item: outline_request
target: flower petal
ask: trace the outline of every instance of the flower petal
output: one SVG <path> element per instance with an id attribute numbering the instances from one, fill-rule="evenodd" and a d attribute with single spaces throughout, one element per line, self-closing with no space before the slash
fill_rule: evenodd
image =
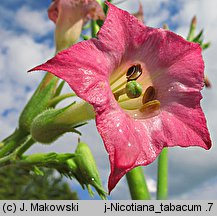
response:
<path id="1" fill-rule="evenodd" d="M 161 151 L 164 146 L 166 142 L 164 139 L 162 128 L 162 124 L 161 120 L 158 116 L 151 119 L 148 119 L 141 121 L 133 119 L 126 114 L 116 103 L 110 103 L 111 105 L 106 107 L 108 108 L 102 113 L 97 113 L 96 120 L 97 128 L 103 139 L 104 143 L 109 155 L 110 164 L 111 168 L 111 173 L 109 178 L 109 182 L 108 186 L 110 191 L 113 189 L 122 176 L 135 167 L 141 165 L 147 165 L 153 162 Z"/>
<path id="2" fill-rule="evenodd" d="M 163 124 L 164 135 L 167 141 L 165 145 L 169 147 L 178 146 L 185 147 L 194 146 L 198 146 L 208 150 L 211 146 L 211 142 L 210 137 L 208 130 L 206 126 L 206 121 L 203 113 L 200 107 L 190 108 L 184 106 L 180 104 L 175 105 L 171 106 L 170 110 L 166 112 L 166 111 L 162 112 L 161 117 Z"/>
<path id="3" fill-rule="evenodd" d="M 112 95 L 109 85 L 108 80 L 108 76 L 111 72 L 115 66 L 111 60 L 102 52 L 103 44 L 100 47 L 100 42 L 95 39 L 91 39 L 91 40 L 76 44 L 70 48 L 59 53 L 53 58 L 47 62 L 31 70 L 43 70 L 48 71 L 59 77 L 67 82 L 75 92 L 76 94 L 90 103 L 97 106 L 101 106 L 105 105 L 108 101 L 108 95 Z"/>
<path id="4" fill-rule="evenodd" d="M 153 79 L 153 85 L 157 88 L 158 94 L 157 98 L 161 102 L 162 120 L 164 127 L 165 135 L 168 139 L 167 142 L 167 146 L 173 146 L 178 145 L 183 147 L 192 146 L 199 146 L 208 149 L 211 147 L 211 142 L 209 133 L 206 124 L 205 116 L 200 106 L 200 100 L 203 98 L 200 92 L 204 84 L 204 65 L 199 44 L 187 42 L 187 41 L 171 32 L 164 33 L 164 39 L 162 40 L 158 58 L 155 65 L 159 68 L 159 75 Z"/>
<path id="5" fill-rule="evenodd" d="M 111 91 L 109 87 L 109 77 L 114 70 L 119 67 L 121 62 L 125 62 L 131 59 L 132 63 L 138 56 L 134 55 L 149 33 L 150 32 L 154 31 L 154 29 L 143 26 L 136 18 L 125 11 L 119 9 L 108 3 L 109 7 L 109 11 L 103 27 L 99 30 L 98 39 L 93 39 L 79 43 L 68 49 L 58 54 L 46 63 L 34 68 L 29 71 L 38 70 L 43 70 L 48 71 L 68 82 L 77 95 L 94 105 L 94 103 L 103 105 L 102 101 L 106 102 L 105 96 L 111 96 Z M 94 99 L 93 95 L 97 92 L 96 89 L 99 91 L 97 95 L 98 99 Z M 135 28 L 139 33 L 135 34 Z"/>

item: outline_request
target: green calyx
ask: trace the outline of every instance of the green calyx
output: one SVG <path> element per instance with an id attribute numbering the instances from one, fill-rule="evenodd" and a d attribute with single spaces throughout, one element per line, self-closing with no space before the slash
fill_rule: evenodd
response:
<path id="1" fill-rule="evenodd" d="M 80 103 L 74 103 L 66 107 L 59 109 L 49 109 L 45 111 L 36 117 L 32 123 L 31 127 L 31 131 L 30 131 L 33 139 L 38 142 L 46 144 L 52 143 L 54 141 L 58 138 L 65 133 L 70 132 L 74 132 L 80 134 L 80 132 L 75 129 L 79 126 L 81 126 L 87 122 L 85 121 L 92 119 L 95 115 L 92 106 L 87 103 L 82 102 Z"/>
<path id="2" fill-rule="evenodd" d="M 67 109 L 65 108 L 61 109 L 50 109 L 45 111 L 36 117 L 33 122 L 31 126 L 31 134 L 34 140 L 41 143 L 47 144 L 51 143 L 57 139 L 59 137 L 65 133 L 73 130 L 73 127 L 69 124 L 60 123 L 56 123 L 55 121 L 58 117 L 60 115 Z"/>

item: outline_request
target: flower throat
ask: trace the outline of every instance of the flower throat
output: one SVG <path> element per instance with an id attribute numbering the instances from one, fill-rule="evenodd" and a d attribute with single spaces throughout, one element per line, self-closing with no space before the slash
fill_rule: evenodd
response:
<path id="1" fill-rule="evenodd" d="M 127 70 L 125 80 L 122 86 L 125 85 L 125 87 L 120 89 L 114 92 L 114 96 L 115 98 L 123 109 L 130 110 L 138 110 L 143 113 L 147 113 L 148 114 L 160 109 L 160 103 L 157 99 L 157 93 L 156 89 L 152 86 L 150 86 L 144 90 L 143 89 L 142 84 L 138 83 L 137 81 L 142 74 L 143 73 L 142 68 L 140 64 L 137 64 L 132 66 Z M 122 95 L 126 95 L 125 97 L 121 99 L 120 96 L 124 96 Z M 128 103 L 129 101 L 128 106 L 125 106 L 127 101 Z M 135 103 L 131 102 L 135 101 Z M 124 101 L 124 106 L 123 104 Z"/>

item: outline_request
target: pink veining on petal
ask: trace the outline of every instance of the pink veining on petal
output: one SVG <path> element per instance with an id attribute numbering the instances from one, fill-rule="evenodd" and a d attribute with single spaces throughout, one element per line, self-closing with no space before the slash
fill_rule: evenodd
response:
<path id="1" fill-rule="evenodd" d="M 202 97 L 200 92 L 204 83 L 204 65 L 201 53 L 201 49 L 198 44 L 188 42 L 181 37 L 167 30 L 160 29 L 156 29 L 145 26 L 134 17 L 128 13 L 108 3 L 109 7 L 109 12 L 103 26 L 98 34 L 98 39 L 93 39 L 79 43 L 60 53 L 47 62 L 31 70 L 43 70 L 48 71 L 68 82 L 76 94 L 94 106 L 96 113 L 96 120 L 97 128 L 102 137 L 109 156 L 111 168 L 111 173 L 109 179 L 109 191 L 111 191 L 124 174 L 135 167 L 152 163 L 160 153 L 163 147 L 181 146 L 183 147 L 198 146 L 208 150 L 211 146 L 211 142 L 204 114 L 200 106 L 200 101 Z M 125 110 L 115 99 L 112 91 L 110 85 L 111 80 L 115 80 L 120 72 L 125 77 L 125 70 L 133 65 L 139 63 L 143 69 L 143 75 L 137 80 L 146 88 L 152 84 L 157 92 L 156 99 L 160 101 L 161 106 L 158 114 L 146 117 L 146 114 L 133 110 Z"/>

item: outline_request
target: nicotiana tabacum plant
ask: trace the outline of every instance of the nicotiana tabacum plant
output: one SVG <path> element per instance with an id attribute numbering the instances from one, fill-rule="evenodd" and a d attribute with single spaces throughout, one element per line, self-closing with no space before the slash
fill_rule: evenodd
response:
<path id="1" fill-rule="evenodd" d="M 149 199 L 150 197 L 141 166 L 145 166 L 153 162 L 160 153 L 158 172 L 158 199 L 167 199 L 167 147 L 179 146 L 183 147 L 196 146 L 208 149 L 212 146 L 204 114 L 200 105 L 202 86 L 210 86 L 208 78 L 204 76 L 204 64 L 201 51 L 209 47 L 209 43 L 203 43 L 203 31 L 195 36 L 196 22 L 196 16 L 192 20 L 187 40 L 186 40 L 165 28 L 153 28 L 145 25 L 135 17 L 143 17 L 141 4 L 138 13 L 132 15 L 108 2 L 105 4 L 99 1 L 89 0 L 57 0 L 52 2 L 48 11 L 49 17 L 56 25 L 55 35 L 57 51 L 56 56 L 45 63 L 30 70 L 31 71 L 43 70 L 48 72 L 32 99 L 35 103 L 29 103 L 21 114 L 18 132 L 2 141 L 3 146 L 0 151 L 1 165 L 18 165 L 22 168 L 23 164 L 38 173 L 40 166 L 53 167 L 66 176 L 76 178 L 82 186 L 86 186 L 91 193 L 90 184 L 94 187 L 103 199 L 106 194 L 103 189 L 94 159 L 87 145 L 80 142 L 75 153 L 58 154 L 54 153 L 47 154 L 23 155 L 26 150 L 36 142 L 50 144 L 66 132 L 76 132 L 82 137 L 77 128 L 85 124 L 88 120 L 95 119 L 98 131 L 102 138 L 109 157 L 111 171 L 108 182 L 108 189 L 110 193 L 122 177 L 126 174 L 132 199 Z M 65 99 L 76 95 L 85 101 L 75 103 L 73 102 L 66 107 L 55 109 L 56 104 Z M 81 33 L 83 25 L 88 28 L 89 22 L 94 38 L 76 43 Z M 60 93 L 65 80 L 74 92 L 65 95 Z M 58 78 L 64 80 L 58 85 Z M 41 109 L 32 108 L 37 104 Z M 106 19 L 103 11 L 107 12 Z"/>
<path id="2" fill-rule="evenodd" d="M 48 71 L 65 80 L 79 97 L 83 98 L 94 107 L 97 128 L 102 137 L 109 155 L 111 166 L 111 174 L 109 180 L 109 190 L 111 191 L 124 174 L 138 165 L 146 165 L 154 161 L 163 148 L 177 145 L 185 147 L 192 146 L 199 146 L 209 150 L 211 143 L 204 115 L 200 107 L 201 91 L 204 80 L 204 65 L 201 54 L 201 48 L 199 44 L 189 42 L 168 30 L 156 29 L 145 26 L 130 14 L 110 4 L 109 12 L 104 24 L 97 35 L 97 39 L 93 39 L 79 43 L 60 53 L 46 63 L 33 69 Z M 67 124 L 67 117 L 62 114 L 53 121 Z M 40 127 L 40 120 L 43 124 L 44 115 L 37 120 L 37 126 Z M 90 105 L 90 114 L 93 109 Z M 34 127 L 35 131 L 39 128 Z M 86 119 L 86 110 L 84 120 Z"/>

